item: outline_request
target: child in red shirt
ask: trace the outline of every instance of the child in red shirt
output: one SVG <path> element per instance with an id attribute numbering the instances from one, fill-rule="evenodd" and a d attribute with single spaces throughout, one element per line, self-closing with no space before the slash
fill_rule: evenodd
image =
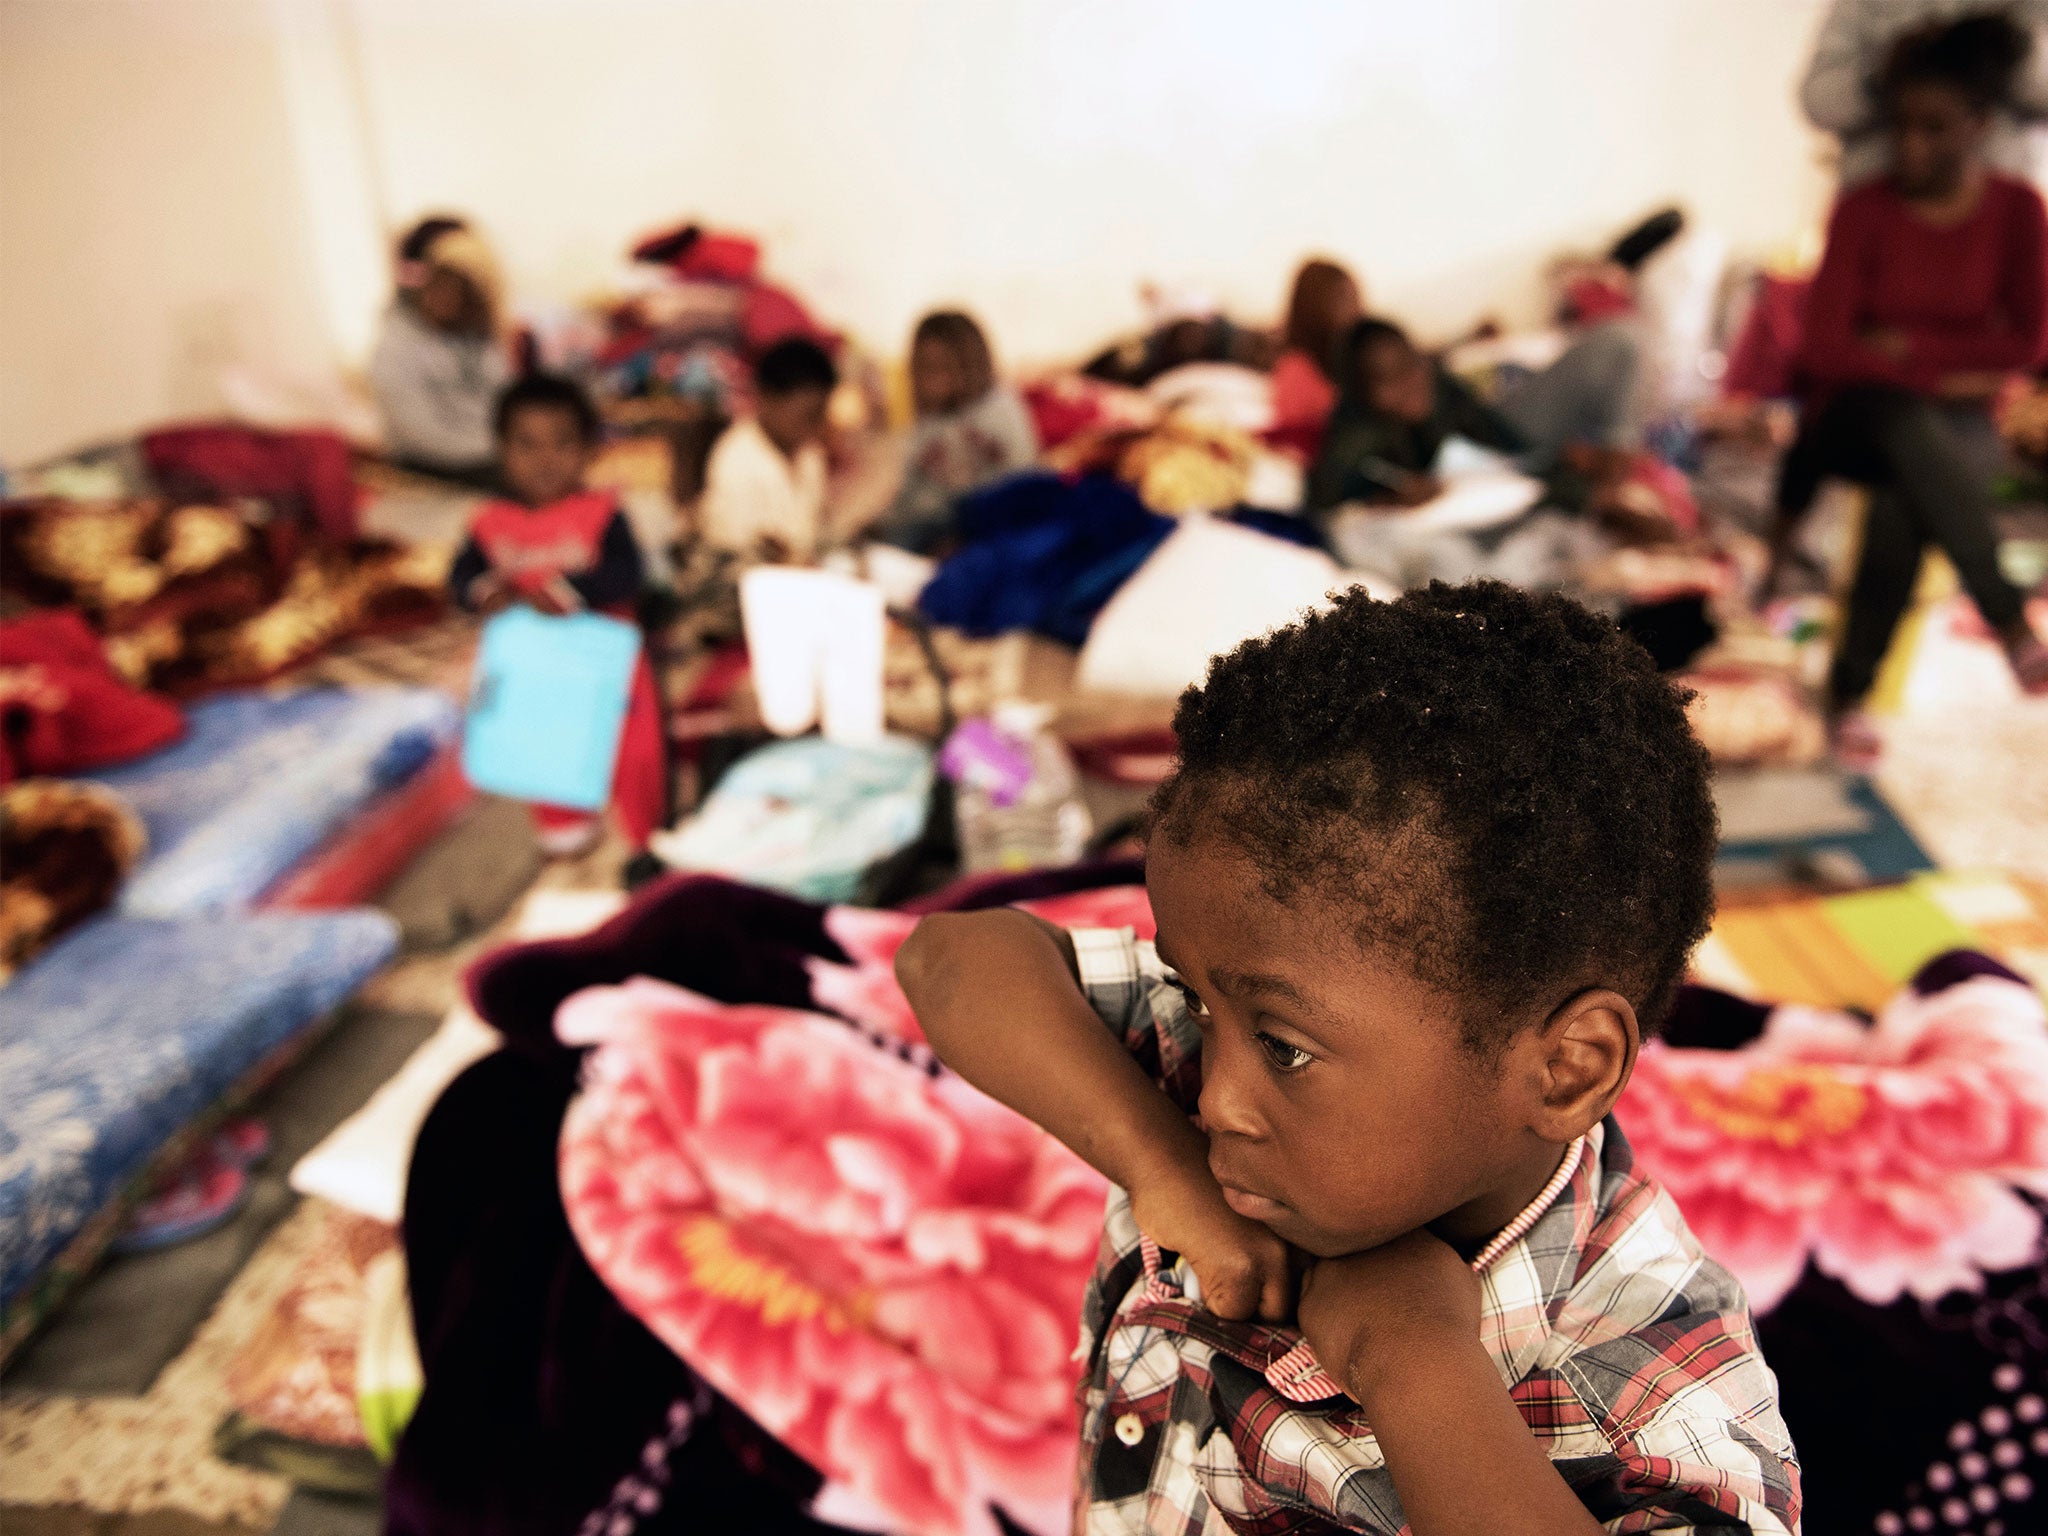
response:
<path id="1" fill-rule="evenodd" d="M 643 558 L 629 525 L 611 493 L 585 490 L 583 482 L 599 432 L 598 413 L 581 387 L 567 378 L 533 373 L 511 384 L 499 398 L 495 419 L 502 481 L 509 495 L 481 507 L 450 571 L 454 600 L 472 611 L 491 614 L 519 601 L 552 615 L 590 611 L 632 620 L 643 580 Z M 615 772 L 612 804 L 634 849 L 643 850 L 665 811 L 667 776 L 660 707 L 645 654 L 637 664 Z M 542 848 L 552 856 L 572 856 L 593 847 L 601 831 L 601 819 L 579 811 L 537 804 L 533 809 Z"/>

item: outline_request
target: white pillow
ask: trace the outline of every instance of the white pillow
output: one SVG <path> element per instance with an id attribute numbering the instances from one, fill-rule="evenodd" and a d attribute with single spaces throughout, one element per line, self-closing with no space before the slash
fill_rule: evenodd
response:
<path id="1" fill-rule="evenodd" d="M 1359 576 L 1342 571 L 1326 554 L 1211 518 L 1186 519 L 1106 605 L 1093 626 L 1079 661 L 1078 684 L 1086 690 L 1127 695 L 1171 698 L 1203 676 L 1211 659 L 1244 641 L 1292 622 L 1308 610 L 1323 606 L 1331 592 L 1363 583 Z"/>

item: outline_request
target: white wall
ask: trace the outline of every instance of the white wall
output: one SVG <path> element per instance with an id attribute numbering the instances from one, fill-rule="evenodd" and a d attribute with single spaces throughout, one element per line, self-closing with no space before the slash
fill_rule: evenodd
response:
<path id="1" fill-rule="evenodd" d="M 331 331 L 305 278 L 313 256 L 285 123 L 273 19 L 256 0 L 0 0 L 0 461 L 17 461 L 217 405 L 213 372 L 236 357 L 307 368 L 332 363 Z"/>
<path id="2" fill-rule="evenodd" d="M 100 318 L 38 319 L 64 272 L 128 273 L 117 249 L 149 230 L 182 252 L 211 245 L 208 210 L 162 192 L 169 183 L 204 183 L 228 201 L 238 260 L 214 275 L 264 309 L 274 338 L 314 315 L 333 349 L 358 356 L 371 331 L 381 273 L 370 224 L 440 206 L 471 210 L 498 239 L 517 287 L 533 297 L 572 298 L 604 280 L 632 234 L 692 213 L 766 237 L 772 267 L 835 321 L 891 347 L 931 302 L 964 301 L 983 312 L 1008 356 L 1037 360 L 1077 351 L 1132 323 L 1140 277 L 1205 288 L 1253 318 L 1272 314 L 1293 261 L 1312 248 L 1354 261 L 1377 303 L 1441 332 L 1490 309 L 1529 314 L 1541 263 L 1561 246 L 1598 242 L 1662 200 L 1681 200 L 1745 251 L 1781 248 L 1819 217 L 1826 183 L 1790 95 L 1817 18 L 1817 0 L 1020 0 L 270 0 L 157 0 L 152 26 L 179 35 L 180 79 L 95 94 L 92 126 L 54 130 L 57 85 L 31 110 L 12 100 L 16 78 L 48 79 L 51 59 L 87 78 L 126 77 L 160 46 L 105 18 L 137 12 L 126 0 L 0 0 L 0 222 L 13 227 L 19 189 L 33 225 L 0 245 L 0 342 L 8 359 L 119 385 L 105 396 L 12 383 L 0 398 L 0 453 L 20 454 L 132 420 L 157 387 L 164 357 L 124 384 Z M 204 285 L 183 269 L 175 281 L 146 277 L 123 302 L 159 342 Z M 267 78 L 248 24 L 268 15 L 278 42 Z M 203 97 L 205 132 L 169 129 Z M 76 221 L 112 198 L 128 205 L 117 219 Z"/>

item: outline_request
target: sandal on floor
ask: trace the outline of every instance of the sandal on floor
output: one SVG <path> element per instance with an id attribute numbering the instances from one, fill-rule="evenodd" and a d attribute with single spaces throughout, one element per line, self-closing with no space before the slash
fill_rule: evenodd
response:
<path id="1" fill-rule="evenodd" d="M 1849 710 L 1837 716 L 1830 725 L 1829 734 L 1831 754 L 1837 766 L 1849 773 L 1868 774 L 1878 766 L 1883 753 L 1883 736 L 1875 720 L 1861 710 Z"/>
<path id="2" fill-rule="evenodd" d="M 207 1234 L 225 1224 L 242 1208 L 249 1190 L 249 1174 L 234 1158 L 234 1150 L 210 1139 L 197 1148 L 185 1162 L 167 1172 L 137 1209 L 110 1248 L 115 1254 L 134 1254 L 152 1251 Z"/>

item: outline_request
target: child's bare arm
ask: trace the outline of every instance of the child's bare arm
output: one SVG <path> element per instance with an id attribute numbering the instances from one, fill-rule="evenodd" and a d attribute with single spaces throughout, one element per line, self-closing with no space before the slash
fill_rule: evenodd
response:
<path id="1" fill-rule="evenodd" d="M 1304 1280 L 1300 1324 L 1317 1357 L 1364 1408 L 1415 1536 L 1597 1536 L 1602 1528 L 1554 1468 L 1506 1391 L 1497 1368 L 1481 1341 L 1480 1284 L 1464 1260 L 1425 1229 L 1363 1253 L 1315 1263 Z"/>
<path id="2" fill-rule="evenodd" d="M 1291 1312 L 1293 1280 L 1285 1245 L 1267 1229 L 1230 1211 L 1208 1169 L 1206 1138 L 1150 1079 L 1089 1005 L 1079 985 L 1071 940 L 1063 931 L 1013 909 L 928 916 L 897 955 L 897 974 L 937 1056 L 967 1081 L 1037 1123 L 1131 1195 L 1134 1214 L 1142 1230 L 1163 1248 L 1181 1254 L 1194 1268 L 1208 1306 L 1222 1316 L 1283 1318 Z"/>

